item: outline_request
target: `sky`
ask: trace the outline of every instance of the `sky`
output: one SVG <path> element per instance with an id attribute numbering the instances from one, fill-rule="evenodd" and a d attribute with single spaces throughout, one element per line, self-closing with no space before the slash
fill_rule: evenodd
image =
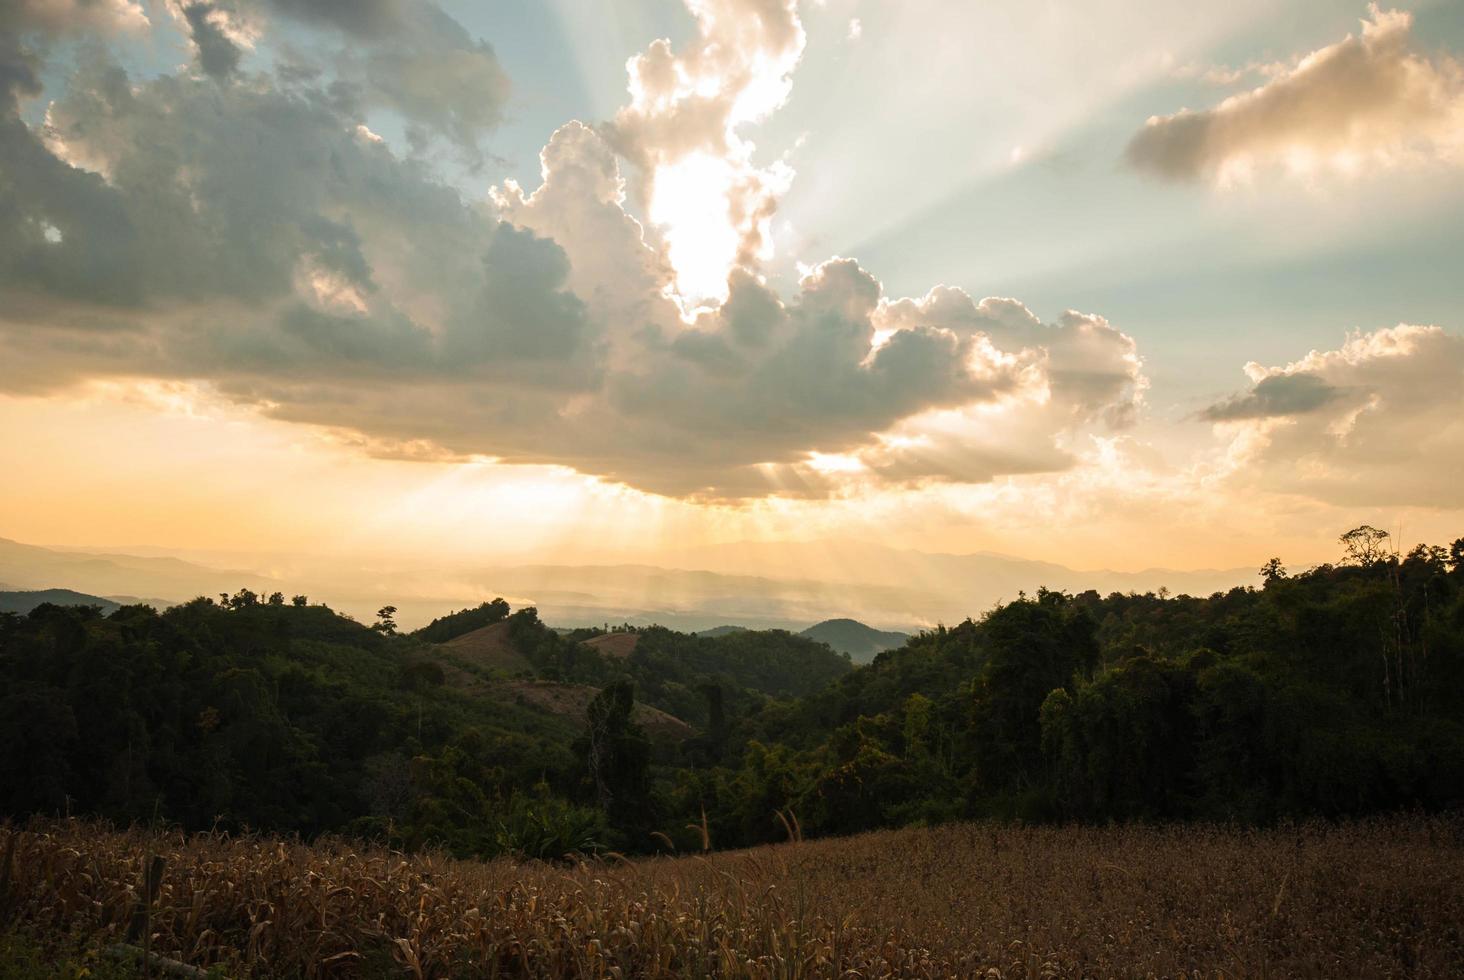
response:
<path id="1" fill-rule="evenodd" d="M 996 552 L 1090 569 L 1205 568 L 1332 560 L 1340 532 L 1364 522 L 1390 529 L 1402 546 L 1464 535 L 1464 5 L 1434 1 L 1396 7 L 1321 0 L 942 2 L 935 0 L 462 0 L 13 0 L 0 9 L 0 537 L 48 545 L 164 548 L 181 552 L 554 561 L 647 560 L 697 547 L 856 541 L 937 552 Z"/>

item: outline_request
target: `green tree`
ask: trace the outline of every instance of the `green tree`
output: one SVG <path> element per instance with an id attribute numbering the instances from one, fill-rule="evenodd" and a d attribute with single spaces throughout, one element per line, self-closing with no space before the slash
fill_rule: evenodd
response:
<path id="1" fill-rule="evenodd" d="M 1071 692 L 1061 688 L 1050 693 L 1040 711 L 1043 744 L 1053 762 L 1054 789 L 1068 814 L 1090 818 L 1171 818 L 1185 816 L 1191 795 L 1190 779 L 1193 768 L 1193 676 L 1185 666 L 1142 656 L 1130 659 Z"/>
<path id="2" fill-rule="evenodd" d="M 1341 535 L 1339 541 L 1344 547 L 1345 561 L 1365 568 L 1370 567 L 1385 559 L 1389 554 L 1387 546 L 1390 536 L 1387 531 L 1380 530 L 1369 525 L 1362 525 Z"/>
<path id="3" fill-rule="evenodd" d="M 612 683 L 597 694 L 588 706 L 586 731 L 577 743 L 595 799 L 614 828 L 626 834 L 634 844 L 653 824 L 649 778 L 650 744 L 643 731 L 633 720 L 634 690 L 631 682 L 623 680 Z"/>
<path id="4" fill-rule="evenodd" d="M 395 635 L 397 631 L 397 624 L 394 618 L 398 608 L 393 605 L 387 605 L 377 611 L 377 623 L 370 628 L 386 635 Z"/>
<path id="5" fill-rule="evenodd" d="M 986 662 L 975 684 L 972 714 L 976 745 L 976 784 L 988 790 L 1029 788 L 1042 780 L 1043 773 L 1039 711 L 1053 689 L 1069 687 L 1093 669 L 1099 659 L 1094 624 L 1086 611 L 1061 594 L 1043 590 L 1036 599 L 1022 599 L 995 610 L 981 623 Z"/>

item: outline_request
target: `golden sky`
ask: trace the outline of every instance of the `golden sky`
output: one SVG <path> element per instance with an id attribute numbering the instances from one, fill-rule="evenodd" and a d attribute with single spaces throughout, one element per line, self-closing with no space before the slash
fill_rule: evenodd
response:
<path id="1" fill-rule="evenodd" d="M 188 389 L 108 383 L 68 397 L 0 399 L 0 440 L 14 465 L 6 482 L 2 536 L 34 543 L 122 549 L 140 545 L 216 557 L 301 556 L 390 558 L 426 565 L 475 560 L 489 564 L 660 561 L 707 545 L 848 540 L 943 553 L 993 551 L 1092 569 L 1243 567 L 1275 553 L 1296 566 L 1334 559 L 1336 531 L 1366 518 L 1401 531 L 1404 540 L 1445 541 L 1457 535 L 1456 514 L 1446 509 L 1346 507 L 1224 484 L 1224 478 L 1184 472 L 1154 473 L 1119 445 L 1075 472 L 999 480 L 989 485 L 863 491 L 821 500 L 767 499 L 715 505 L 680 501 L 590 479 L 563 468 L 374 458 L 334 433 L 270 420 L 222 401 L 200 400 Z M 763 567 L 763 574 L 848 575 L 830 567 Z"/>
<path id="2" fill-rule="evenodd" d="M 778 568 L 776 545 L 850 541 L 935 552 L 991 551 L 1092 569 L 1250 567 L 1275 554 L 1297 566 L 1334 558 L 1336 535 L 1363 521 L 1394 530 L 1402 546 L 1464 534 L 1464 286 L 1460 277 L 1464 98 L 1458 22 L 1433 3 L 1406 10 L 1307 1 L 1279 20 L 1262 3 L 1126 4 L 1127 17 L 1074 7 L 1057 26 L 1012 3 L 977 24 L 966 5 L 659 0 L 634 10 L 588 5 L 578 22 L 556 3 L 509 20 L 471 3 L 300 6 L 268 0 L 176 4 L 26 0 L 0 15 L 0 55 L 13 65 L 0 98 L 0 536 L 46 545 L 162 548 L 194 554 L 580 563 L 678 560 L 714 545 L 756 544 L 767 574 L 844 574 L 835 555 Z M 586 30 L 624 56 L 593 55 Z"/>

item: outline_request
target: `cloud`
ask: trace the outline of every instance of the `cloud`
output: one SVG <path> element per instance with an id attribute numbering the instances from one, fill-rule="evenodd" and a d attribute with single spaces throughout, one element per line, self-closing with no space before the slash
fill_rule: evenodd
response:
<path id="1" fill-rule="evenodd" d="M 1142 408 L 1147 384 L 1135 341 L 1098 316 L 1067 311 L 1055 323 L 1044 323 L 1021 302 L 1000 297 L 976 301 L 959 288 L 937 287 L 920 299 L 902 299 L 884 303 L 875 320 L 881 332 L 921 326 L 948 332 L 975 345 L 983 371 L 1008 381 L 991 401 L 929 411 L 905 419 L 853 454 L 865 470 L 880 482 L 906 483 L 941 482 L 983 483 L 1004 475 L 1051 473 L 1074 467 L 1080 457 L 1073 447 L 1086 442 L 1086 436 L 1129 428 Z"/>
<path id="2" fill-rule="evenodd" d="M 1127 160 L 1135 167 L 1168 179 L 1232 182 L 1272 169 L 1303 176 L 1319 173 L 1355 174 L 1412 163 L 1439 162 L 1454 165 L 1464 162 L 1464 66 L 1444 53 L 1430 59 L 1412 43 L 1412 14 L 1372 7 L 1360 33 L 1313 52 L 1254 90 L 1228 98 L 1214 108 L 1153 117 L 1128 145 Z"/>
<path id="3" fill-rule="evenodd" d="M 608 352 L 612 355 L 624 348 L 629 338 L 651 322 L 666 330 L 679 329 L 679 310 L 666 299 L 666 286 L 674 277 L 663 246 L 650 245 L 646 228 L 626 211 L 626 186 L 615 151 L 595 130 L 576 121 L 558 128 L 541 153 L 541 185 L 529 195 L 512 179 L 489 192 L 503 219 L 556 241 L 570 257 L 569 283 L 572 291 L 591 306 L 606 333 L 616 340 Z"/>
<path id="4" fill-rule="evenodd" d="M 601 453 L 617 447 L 643 476 L 618 468 L 607 475 L 665 492 L 683 494 L 821 493 L 849 480 L 990 480 L 994 475 L 1065 468 L 1073 458 L 1053 446 L 1054 436 L 1091 425 L 1125 426 L 1141 406 L 1145 382 L 1134 342 L 1100 318 L 1070 312 L 1046 325 L 1016 300 L 975 301 L 958 289 L 938 288 L 920 300 L 887 298 L 877 280 L 852 260 L 833 260 L 813 269 L 792 301 L 784 301 L 751 270 L 733 269 L 725 302 L 686 323 L 666 290 L 674 275 L 663 250 L 649 243 L 647 231 L 624 211 L 625 188 L 613 150 L 592 129 L 572 122 L 556 133 L 542 155 L 543 184 L 530 196 L 511 183 L 494 195 L 503 217 L 559 242 L 571 260 L 570 282 L 599 328 L 607 374 L 606 411 L 594 413 L 616 424 L 592 436 Z M 851 453 L 857 466 L 823 471 L 810 460 Z M 950 414 L 961 405 L 1006 406 L 975 420 Z"/>
<path id="5" fill-rule="evenodd" d="M 38 133 L 13 114 L 0 124 L 6 179 L 0 186 L 7 218 L 0 228 L 0 277 L 11 303 L 6 326 L 16 332 L 17 365 L 9 376 L 39 387 L 91 371 L 205 377 L 227 382 L 240 372 L 404 375 L 492 370 L 493 344 L 532 365 L 552 357 L 560 362 L 525 372 L 561 384 L 588 355 L 574 348 L 581 333 L 582 305 L 561 287 L 568 268 L 561 249 L 466 205 L 458 194 L 364 134 L 326 91 L 299 86 L 282 91 L 261 78 L 242 79 L 222 89 L 206 79 L 177 76 L 136 84 L 117 66 L 94 61 L 77 72 Z"/>
<path id="6" fill-rule="evenodd" d="M 1202 419 L 1215 422 L 1279 417 L 1298 415 L 1319 410 L 1344 394 L 1317 375 L 1302 372 L 1267 375 L 1257 382 L 1251 391 L 1208 407 L 1200 413 Z"/>
<path id="7" fill-rule="evenodd" d="M 628 63 L 630 100 L 606 130 L 612 145 L 635 165 L 639 175 L 638 198 L 645 201 L 648 219 L 661 230 L 676 277 L 675 288 L 687 308 L 726 300 L 728 272 L 735 267 L 753 268 L 771 256 L 770 224 L 778 197 L 792 180 L 792 170 L 781 162 L 761 167 L 752 161 L 755 147 L 739 130 L 768 116 L 786 101 L 806 40 L 794 0 L 686 0 L 696 21 L 697 35 L 681 52 L 674 51 L 669 40 L 659 39 Z"/>
<path id="8" fill-rule="evenodd" d="M 606 396 L 618 420 L 614 430 L 599 435 L 611 445 L 629 436 L 637 442 L 637 460 L 655 471 L 657 482 L 670 481 L 679 493 L 762 493 L 789 488 L 788 480 L 820 481 L 812 473 L 788 473 L 785 468 L 805 462 L 811 452 L 840 453 L 857 447 L 903 418 L 934 407 L 989 400 L 1016 380 L 999 365 L 988 363 L 971 340 L 924 326 L 898 332 L 879 348 L 873 347 L 881 284 L 851 260 L 832 260 L 816 268 L 802 283 L 797 297 L 786 303 L 747 273 L 734 273 L 728 302 L 715 312 L 703 315 L 691 329 L 669 333 L 655 332 L 645 338 L 646 361 L 638 368 L 611 377 Z M 704 483 L 709 473 L 724 473 L 719 483 Z"/>
<path id="9" fill-rule="evenodd" d="M 406 0 L 267 0 L 274 10 L 303 22 L 332 27 L 356 38 L 374 39 L 390 33 L 401 24 L 412 4 Z"/>
<path id="10" fill-rule="evenodd" d="M 768 284 L 746 253 L 757 224 L 744 209 L 771 209 L 775 199 L 737 129 L 778 106 L 802 47 L 802 26 L 783 2 L 696 3 L 701 35 L 682 53 L 655 44 L 633 67 L 632 110 L 602 129 L 570 121 L 543 148 L 540 185 L 529 192 L 508 181 L 474 201 L 370 132 L 361 99 L 341 96 L 341 78 L 327 71 L 252 72 L 245 61 L 142 80 L 102 57 L 86 59 L 53 95 L 43 124 L 28 124 L 12 106 L 0 119 L 0 321 L 0 390 L 45 393 L 101 378 L 187 384 L 275 418 L 329 428 L 373 454 L 418 459 L 492 458 L 510 463 L 552 464 L 660 494 L 702 499 L 838 495 L 860 485 L 974 481 L 1071 467 L 1086 433 L 1127 427 L 1142 406 L 1145 378 L 1134 341 L 1099 316 L 1070 312 L 1047 324 L 1014 299 L 977 299 L 942 286 L 917 299 L 892 297 L 858 261 L 839 257 L 814 265 L 788 296 Z M 686 304 L 675 236 L 634 218 L 630 199 L 688 159 L 716 157 L 739 178 L 705 187 L 739 237 L 719 299 Z M 209 8 L 200 22 L 266 46 L 269 8 L 237 4 L 224 24 Z M 366 23 L 341 23 L 345 8 L 321 7 L 312 21 L 366 41 L 380 36 L 377 18 L 412 16 L 383 3 Z"/>
<path id="11" fill-rule="evenodd" d="M 1135 341 L 1099 316 L 1067 310 L 1056 323 L 1044 324 L 1017 299 L 989 298 L 976 302 L 965 291 L 952 287 L 936 287 L 920 300 L 905 299 L 888 305 L 881 315 L 881 325 L 888 329 L 924 324 L 950 330 L 959 336 L 983 336 L 1003 351 L 1034 350 L 1042 355 L 1037 367 L 1041 377 L 1041 399 L 1072 424 L 1083 424 L 1101 421 L 1116 429 L 1130 424 L 1142 407 L 1147 385 Z"/>
<path id="12" fill-rule="evenodd" d="M 181 3 L 176 9 L 187 26 L 200 68 L 209 76 L 222 79 L 232 75 L 238 68 L 246 49 L 252 48 L 252 42 L 246 33 L 240 29 L 227 9 L 211 2 Z"/>
<path id="13" fill-rule="evenodd" d="M 142 30 L 150 24 L 141 4 L 133 0 L 9 0 L 0 14 L 0 24 L 9 30 L 41 32 L 50 35 L 61 35 L 86 30 L 98 30 L 106 32 Z"/>
<path id="14" fill-rule="evenodd" d="M 201 71 L 215 79 L 226 80 L 235 75 L 271 17 L 281 17 L 340 38 L 344 43 L 326 62 L 336 76 L 337 95 L 397 112 L 404 118 L 407 138 L 416 151 L 425 152 L 434 136 L 446 139 L 473 165 L 482 162 L 480 140 L 501 121 L 510 90 L 509 80 L 490 45 L 472 37 L 462 25 L 430 0 L 368 0 L 359 4 L 330 0 L 170 0 L 169 9 L 188 32 Z M 323 73 L 322 65 L 293 61 L 288 70 L 311 78 Z"/>
<path id="15" fill-rule="evenodd" d="M 1464 339 L 1434 326 L 1401 325 L 1351 337 L 1337 350 L 1316 352 L 1283 367 L 1246 366 L 1253 383 L 1252 390 L 1211 407 L 1202 413 L 1228 441 L 1238 482 L 1301 495 L 1336 504 L 1441 507 L 1457 507 L 1464 478 Z"/>
<path id="16" fill-rule="evenodd" d="M 0 113 L 6 112 L 19 97 L 38 95 L 41 91 L 40 67 L 45 50 L 55 39 L 92 33 L 106 35 L 141 31 L 150 25 L 146 14 L 134 0 L 9 0 L 0 6 Z"/>
<path id="17" fill-rule="evenodd" d="M 392 30 L 379 32 L 371 45 L 348 44 L 336 63 L 347 79 L 358 79 L 372 97 L 406 118 L 408 138 L 420 151 L 434 134 L 448 139 L 473 162 L 479 162 L 478 141 L 501 121 L 510 90 L 509 80 L 490 45 L 474 38 L 459 23 L 432 2 L 419 2 L 404 6 Z M 385 13 L 370 14 L 373 5 L 367 4 L 367 11 L 351 22 L 357 34 L 370 29 Z M 286 4 L 274 3 L 288 10 L 315 6 L 298 0 Z M 333 22 L 340 23 L 339 4 L 324 4 L 332 13 Z"/>

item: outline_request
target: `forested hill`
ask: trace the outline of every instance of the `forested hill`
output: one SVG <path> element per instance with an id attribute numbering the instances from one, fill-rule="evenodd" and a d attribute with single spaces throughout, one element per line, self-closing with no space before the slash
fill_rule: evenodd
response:
<path id="1" fill-rule="evenodd" d="M 904 645 L 910 638 L 907 634 L 890 631 L 880 631 L 855 620 L 845 618 L 827 620 L 802 631 L 799 635 L 825 643 L 837 651 L 849 654 L 856 663 L 867 663 L 880 653 Z"/>
<path id="2" fill-rule="evenodd" d="M 966 817 L 1253 821 L 1459 805 L 1464 779 L 1464 542 L 1391 556 L 1377 531 L 1348 539 L 1346 561 L 1292 576 L 1271 562 L 1256 586 L 1203 598 L 1039 592 L 952 627 L 925 632 L 860 668 L 821 644 L 778 630 L 695 637 L 657 628 L 561 634 L 499 601 L 441 619 L 412 636 L 395 635 L 390 608 L 369 628 L 305 600 L 240 592 L 222 602 L 202 599 L 160 613 L 143 605 L 102 612 L 50 604 L 0 618 L 0 813 L 12 816 L 69 809 L 123 820 L 165 818 L 189 828 L 245 826 L 306 834 L 343 831 L 410 847 L 439 843 L 459 853 L 555 856 L 573 850 L 729 847 L 782 838 L 796 823 L 808 836 Z"/>

